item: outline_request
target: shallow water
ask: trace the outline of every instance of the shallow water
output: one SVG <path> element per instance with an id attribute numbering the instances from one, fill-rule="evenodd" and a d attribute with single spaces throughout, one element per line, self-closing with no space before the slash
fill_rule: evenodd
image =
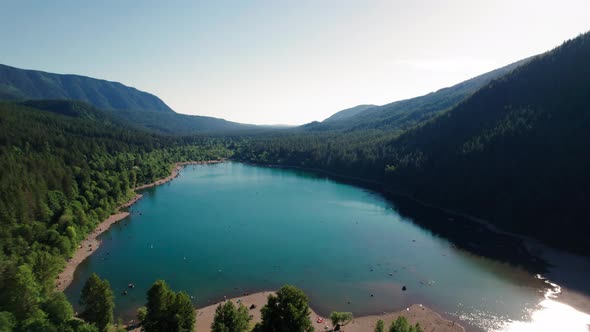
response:
<path id="1" fill-rule="evenodd" d="M 300 287 L 309 295 L 312 307 L 324 315 L 333 310 L 354 312 L 357 316 L 401 309 L 415 303 L 422 303 L 467 326 L 469 330 L 519 330 L 519 323 L 528 324 L 535 319 L 534 314 L 548 310 L 554 314 L 545 296 L 556 288 L 535 276 L 534 269 L 543 270 L 545 263 L 521 254 L 504 259 L 477 251 L 479 239 L 495 239 L 480 229 L 457 232 L 463 225 L 446 214 L 429 211 L 427 215 L 420 215 L 421 207 L 405 202 L 397 206 L 376 193 L 305 172 L 252 166 L 230 162 L 222 164 L 186 166 L 175 181 L 144 191 L 144 198 L 131 208 L 131 216 L 116 225 L 102 236 L 103 245 L 77 269 L 74 281 L 65 294 L 76 303 L 84 282 L 92 271 L 109 280 L 116 295 L 116 314 L 131 319 L 136 307 L 144 304 L 146 291 L 156 279 L 164 279 L 176 290 L 183 290 L 193 297 L 196 306 L 202 306 L 247 292 L 275 289 L 287 283 Z M 449 234 L 424 224 L 447 225 L 452 222 L 453 226 Z M 495 240 L 511 251 L 511 241 Z M 579 326 L 584 332 L 583 314 L 579 313 Z M 127 287 L 129 282 L 136 283 L 134 290 Z M 120 295 L 127 289 L 128 295 Z"/>

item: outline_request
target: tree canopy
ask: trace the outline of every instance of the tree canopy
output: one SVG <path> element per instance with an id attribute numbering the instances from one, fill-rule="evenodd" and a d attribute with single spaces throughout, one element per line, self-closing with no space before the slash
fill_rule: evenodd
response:
<path id="1" fill-rule="evenodd" d="M 100 279 L 94 272 L 86 282 L 82 290 L 80 302 L 84 307 L 81 317 L 98 327 L 99 331 L 103 332 L 107 331 L 109 326 L 113 321 L 114 297 L 109 283 L 109 281 Z"/>
<path id="2" fill-rule="evenodd" d="M 171 331 L 188 332 L 193 331 L 196 320 L 194 308 L 188 295 L 183 292 L 176 293 L 170 289 L 164 280 L 157 280 L 149 290 L 147 296 L 146 313 L 144 323 L 144 327 L 147 332 L 166 331 Z"/>
<path id="3" fill-rule="evenodd" d="M 267 303 L 261 310 L 262 318 L 262 322 L 257 325 L 255 330 L 262 332 L 305 332 L 314 331 L 309 316 L 311 312 L 308 305 L 308 298 L 302 290 L 290 285 L 285 285 L 274 294 L 269 295 Z"/>
<path id="4" fill-rule="evenodd" d="M 249 323 L 250 319 L 248 309 L 241 303 L 236 307 L 232 301 L 228 301 L 223 304 L 219 304 L 215 312 L 214 321 L 212 322 L 211 329 L 212 332 L 245 332 L 249 330 Z"/>

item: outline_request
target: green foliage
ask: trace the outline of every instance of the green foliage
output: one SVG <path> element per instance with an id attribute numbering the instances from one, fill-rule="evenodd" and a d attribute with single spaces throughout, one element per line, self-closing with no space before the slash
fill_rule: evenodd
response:
<path id="1" fill-rule="evenodd" d="M 353 319 L 353 314 L 350 312 L 337 312 L 335 311 L 330 314 L 330 318 L 333 326 L 339 325 L 342 326 L 346 325 L 352 321 Z"/>
<path id="2" fill-rule="evenodd" d="M 384 322 L 383 320 L 378 320 L 375 328 L 374 332 L 383 332 L 385 331 Z"/>
<path id="3" fill-rule="evenodd" d="M 144 322 L 144 327 L 147 332 L 166 331 L 178 331 L 189 332 L 194 330 L 194 325 L 196 321 L 195 311 L 188 295 L 183 292 L 176 293 L 170 289 L 164 280 L 157 280 L 149 290 L 147 296 L 147 303 L 146 307 L 147 311 Z"/>
<path id="4" fill-rule="evenodd" d="M 19 320 L 24 320 L 32 316 L 35 312 L 39 310 L 38 306 L 41 300 L 41 290 L 36 281 L 31 268 L 27 265 L 20 265 L 7 281 L 6 289 L 5 291 L 6 297 L 2 296 L 5 301 L 5 307 Z"/>
<path id="5" fill-rule="evenodd" d="M 95 326 L 78 319 L 74 319 L 70 321 L 69 325 L 69 329 L 64 329 L 64 331 L 85 332 L 98 332 L 98 328 Z"/>
<path id="6" fill-rule="evenodd" d="M 72 319 L 74 312 L 72 307 L 63 293 L 59 292 L 54 292 L 48 297 L 42 305 L 42 308 L 45 313 L 47 313 L 49 321 L 50 321 L 57 326 L 60 326 L 65 324 Z"/>
<path id="7" fill-rule="evenodd" d="M 423 331 L 418 323 L 414 326 L 411 325 L 404 316 L 400 316 L 394 321 L 393 321 L 390 327 L 389 332 L 423 332 Z"/>
<path id="8" fill-rule="evenodd" d="M 175 297 L 175 301 L 171 309 L 171 313 L 169 313 L 173 315 L 173 331 L 185 332 L 189 332 L 193 331 L 196 320 L 195 310 L 193 306 L 189 296 L 184 292 L 178 292 Z"/>
<path id="9" fill-rule="evenodd" d="M 101 280 L 94 272 L 86 282 L 82 290 L 80 302 L 84 307 L 81 317 L 87 321 L 96 325 L 101 332 L 107 331 L 109 326 L 113 321 L 114 297 L 108 281 L 106 280 Z"/>
<path id="10" fill-rule="evenodd" d="M 147 308 L 144 306 L 143 306 L 137 309 L 137 318 L 140 323 L 144 323 L 147 316 Z"/>
<path id="11" fill-rule="evenodd" d="M 303 332 L 314 331 L 309 316 L 311 311 L 308 306 L 308 298 L 302 291 L 293 286 L 287 285 L 277 291 L 275 295 L 269 295 L 267 303 L 261 310 L 262 318 L 262 322 L 257 325 L 256 330 L 263 332 Z"/>
<path id="12" fill-rule="evenodd" d="M 144 326 L 147 332 L 156 331 L 162 331 L 169 330 L 171 324 L 169 315 L 168 314 L 174 300 L 174 293 L 163 280 L 158 280 L 152 285 L 147 294 L 147 313 Z"/>
<path id="13" fill-rule="evenodd" d="M 410 326 L 409 322 L 407 320 L 404 316 L 400 316 L 394 321 L 393 321 L 390 327 L 389 332 L 409 332 Z"/>
<path id="14" fill-rule="evenodd" d="M 211 327 L 211 332 L 245 332 L 249 330 L 249 323 L 250 319 L 248 310 L 241 302 L 238 307 L 235 306 L 232 301 L 228 301 L 224 304 L 220 304 L 216 309 L 215 315 Z"/>
<path id="15" fill-rule="evenodd" d="M 1 312 L 0 313 L 0 332 L 11 332 L 15 328 L 17 323 L 16 319 L 12 313 L 7 311 L 3 311 Z"/>

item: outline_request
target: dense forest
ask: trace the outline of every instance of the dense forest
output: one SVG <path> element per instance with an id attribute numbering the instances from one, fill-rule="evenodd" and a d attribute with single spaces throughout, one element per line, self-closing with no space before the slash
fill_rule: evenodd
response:
<path id="1" fill-rule="evenodd" d="M 488 221 L 505 229 L 533 236 L 553 245 L 590 255 L 590 247 L 586 239 L 590 226 L 588 222 L 590 189 L 590 179 L 586 171 L 590 166 L 590 151 L 587 144 L 590 140 L 590 33 L 566 42 L 554 50 L 534 58 L 505 76 L 493 81 L 453 108 L 404 132 L 374 130 L 358 130 L 343 134 L 337 131 L 302 134 L 281 134 L 242 138 L 236 150 L 235 158 L 249 162 L 309 168 L 379 183 L 387 190 L 446 208 L 458 210 Z"/>
<path id="2" fill-rule="evenodd" d="M 81 240 L 120 205 L 131 197 L 133 188 L 169 175 L 172 162 L 215 159 L 229 156 L 230 152 L 217 141 L 203 137 L 164 137 L 131 129 L 111 120 L 109 115 L 81 102 L 55 101 L 35 101 L 22 103 L 0 102 L 0 167 L 2 174 L 0 181 L 0 310 L 0 327 L 13 322 L 18 330 L 55 331 L 84 330 L 73 317 L 59 318 L 52 316 L 52 305 L 68 303 L 64 298 L 54 294 L 54 279 Z"/>

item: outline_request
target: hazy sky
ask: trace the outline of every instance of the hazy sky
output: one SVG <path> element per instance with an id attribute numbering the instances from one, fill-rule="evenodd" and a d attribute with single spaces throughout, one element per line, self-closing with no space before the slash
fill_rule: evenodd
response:
<path id="1" fill-rule="evenodd" d="M 364 0 L 222 1 L 103 1 L 52 1 L 0 0 L 0 63 L 23 68 L 62 73 L 73 73 L 120 82 L 157 95 L 179 113 L 215 116 L 234 121 L 261 124 L 300 124 L 325 118 L 337 111 L 363 103 L 382 104 L 427 93 L 515 61 L 550 49 L 562 42 L 590 29 L 590 0 L 434 0 L 376 1 Z"/>

